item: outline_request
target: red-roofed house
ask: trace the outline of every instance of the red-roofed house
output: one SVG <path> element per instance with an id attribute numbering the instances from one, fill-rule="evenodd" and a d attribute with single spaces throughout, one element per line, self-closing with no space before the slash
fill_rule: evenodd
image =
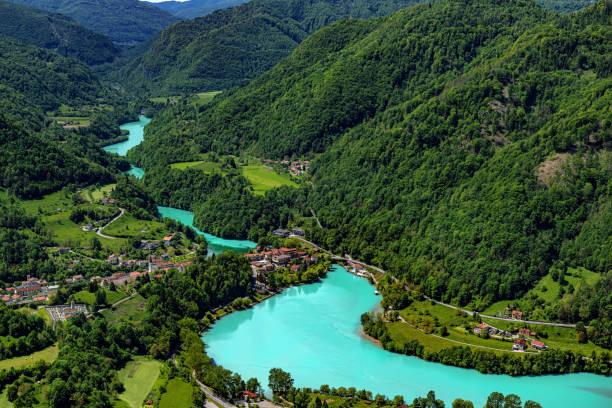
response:
<path id="1" fill-rule="evenodd" d="M 491 328 L 488 324 L 484 323 L 480 323 L 482 324 L 478 324 L 473 330 L 475 334 L 480 334 L 484 331 L 489 332 Z"/>
<path id="2" fill-rule="evenodd" d="M 526 350 L 527 346 L 525 339 L 522 339 L 522 338 L 515 341 L 513 346 L 513 350 L 518 351 L 522 351 Z"/>
<path id="3" fill-rule="evenodd" d="M 536 349 L 539 350 L 545 350 L 546 348 L 546 347 L 545 343 L 536 340 L 532 340 L 531 342 L 531 346 Z"/>
<path id="4" fill-rule="evenodd" d="M 512 320 L 513 319 L 518 320 L 522 320 L 523 316 L 523 312 L 517 310 L 513 310 L 511 313 Z"/>
<path id="5" fill-rule="evenodd" d="M 256 398 L 257 396 L 258 395 L 254 393 L 247 390 L 245 390 L 244 392 L 243 390 L 243 395 L 246 397 L 252 398 Z"/>

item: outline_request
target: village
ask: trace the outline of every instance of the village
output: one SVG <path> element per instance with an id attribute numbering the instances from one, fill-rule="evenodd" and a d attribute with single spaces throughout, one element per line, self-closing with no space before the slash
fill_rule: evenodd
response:
<path id="1" fill-rule="evenodd" d="M 296 161 L 282 160 L 283 161 L 266 159 L 261 161 L 265 164 L 272 165 L 279 165 L 288 170 L 291 175 L 298 176 L 302 176 L 306 172 L 310 172 L 310 161 L 306 160 L 305 161 L 299 160 Z"/>

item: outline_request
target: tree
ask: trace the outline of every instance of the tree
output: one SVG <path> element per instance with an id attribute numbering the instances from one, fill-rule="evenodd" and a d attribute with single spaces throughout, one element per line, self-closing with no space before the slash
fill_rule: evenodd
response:
<path id="1" fill-rule="evenodd" d="M 387 402 L 387 398 L 385 395 L 381 394 L 376 394 L 375 399 L 375 403 L 380 407 L 384 406 Z"/>
<path id="2" fill-rule="evenodd" d="M 325 384 L 324 384 L 320 386 L 320 392 L 323 394 L 328 394 L 330 393 L 330 389 L 329 385 Z"/>
<path id="3" fill-rule="evenodd" d="M 96 292 L 95 305 L 98 306 L 103 306 L 107 304 L 107 300 L 106 293 L 104 289 L 100 289 Z"/>
<path id="4" fill-rule="evenodd" d="M 505 396 L 504 400 L 504 404 L 503 408 L 521 408 L 522 406 L 521 400 L 519 396 L 515 394 L 509 394 Z"/>
<path id="5" fill-rule="evenodd" d="M 317 395 L 316 397 L 312 399 L 308 405 L 308 408 L 322 408 L 322 403 L 319 397 Z"/>
<path id="6" fill-rule="evenodd" d="M 525 408 L 542 408 L 542 407 L 539 403 L 529 400 L 525 402 L 524 407 Z"/>
<path id="7" fill-rule="evenodd" d="M 247 390 L 256 394 L 260 394 L 261 392 L 261 386 L 257 378 L 254 377 L 249 379 L 246 383 L 246 390 Z"/>
<path id="8" fill-rule="evenodd" d="M 393 405 L 398 406 L 404 405 L 405 404 L 403 396 L 399 395 L 396 395 L 393 400 Z"/>
<path id="9" fill-rule="evenodd" d="M 274 393 L 278 393 L 283 394 L 288 392 L 293 386 L 294 381 L 289 373 L 279 368 L 272 368 L 269 373 L 269 387 Z"/>
<path id="10" fill-rule="evenodd" d="M 51 383 L 49 388 L 48 395 L 49 402 L 52 407 L 56 408 L 64 407 L 69 405 L 71 393 L 64 380 L 57 378 Z"/>
<path id="11" fill-rule="evenodd" d="M 484 408 L 503 408 L 504 404 L 504 395 L 498 392 L 494 392 L 489 395 L 486 403 Z"/>
<path id="12" fill-rule="evenodd" d="M 452 405 L 452 408 L 474 408 L 473 402 L 465 400 L 457 398 L 458 399 L 455 399 Z"/>

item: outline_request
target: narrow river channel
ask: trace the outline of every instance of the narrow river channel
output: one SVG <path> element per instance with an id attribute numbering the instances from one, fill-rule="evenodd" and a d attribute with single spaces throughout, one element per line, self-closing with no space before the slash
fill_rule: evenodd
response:
<path id="1" fill-rule="evenodd" d="M 324 383 L 335 387 L 340 386 L 362 388 L 389 396 L 402 395 L 409 402 L 417 396 L 425 396 L 430 389 L 450 407 L 455 397 L 473 401 L 476 407 L 482 407 L 489 393 L 495 391 L 518 394 L 524 402 L 529 399 L 539 402 L 545 408 L 577 407 L 600 408 L 612 408 L 612 378 L 586 373 L 532 377 L 513 377 L 502 375 L 485 375 L 476 371 L 443 365 L 385 351 L 360 335 L 360 315 L 376 307 L 380 299 L 366 280 L 354 276 L 335 265 L 323 282 L 287 289 L 282 293 L 247 310 L 233 313 L 219 321 L 202 337 L 207 346 L 207 353 L 225 367 L 241 374 L 243 378 L 257 377 L 262 385 L 267 383 L 269 368 L 279 367 L 291 372 L 297 386 L 318 387 Z M 130 132 L 128 141 L 105 147 L 105 150 L 124 155 L 143 140 L 143 131 L 149 119 L 142 117 L 138 121 L 121 125 Z M 245 253 L 256 244 L 250 241 L 226 240 L 198 231 L 209 242 L 209 253 L 218 253 L 230 249 Z M 161 215 L 192 226 L 193 214 L 187 211 L 165 207 L 158 207 Z M 143 170 L 133 166 L 129 173 L 140 178 L 145 174 Z"/>

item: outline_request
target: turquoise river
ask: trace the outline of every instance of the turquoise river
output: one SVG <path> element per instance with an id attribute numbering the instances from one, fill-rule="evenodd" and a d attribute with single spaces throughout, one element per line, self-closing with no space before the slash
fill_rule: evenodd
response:
<path id="1" fill-rule="evenodd" d="M 385 351 L 372 342 L 363 338 L 360 331 L 360 315 L 376 306 L 381 297 L 374 295 L 374 288 L 364 279 L 356 277 L 338 266 L 334 266 L 326 278 L 319 283 L 291 288 L 247 310 L 233 313 L 221 319 L 201 337 L 207 346 L 207 354 L 226 368 L 240 373 L 244 380 L 255 376 L 263 384 L 267 384 L 269 368 L 278 367 L 291 372 L 297 386 L 318 387 L 323 384 L 364 389 L 389 396 L 402 395 L 410 402 L 417 396 L 424 396 L 431 390 L 449 406 L 456 397 L 470 400 L 478 407 L 482 407 L 491 392 L 516 393 L 524 401 L 530 399 L 541 403 L 544 408 L 574 407 L 607 408 L 612 407 L 612 380 L 608 377 L 585 373 L 553 376 L 527 377 L 513 377 L 502 375 L 485 375 L 476 371 L 447 366 Z"/>
<path id="2" fill-rule="evenodd" d="M 262 384 L 267 384 L 268 370 L 273 367 L 280 367 L 291 372 L 297 386 L 317 387 L 323 384 L 361 388 L 391 396 L 402 394 L 410 403 L 415 396 L 425 396 L 429 390 L 435 390 L 437 397 L 445 400 L 449 407 L 454 398 L 470 399 L 478 408 L 484 405 L 487 395 L 494 391 L 518 394 L 523 401 L 530 399 L 539 402 L 546 408 L 576 407 L 607 408 L 612 407 L 612 378 L 587 373 L 533 377 L 516 377 L 480 374 L 475 370 L 468 370 L 425 361 L 412 357 L 387 352 L 362 336 L 359 323 L 360 315 L 376 307 L 381 298 L 374 295 L 374 289 L 366 280 L 353 276 L 338 266 L 334 266 L 326 278 L 319 283 L 291 288 L 247 310 L 233 313 L 219 321 L 202 337 L 207 346 L 207 353 L 225 367 L 241 374 L 243 378 L 257 377 Z M 105 150 L 124 155 L 143 140 L 143 129 L 150 120 L 142 117 L 138 121 L 125 124 L 120 127 L 129 131 L 129 140 L 118 144 L 107 146 Z M 245 252 L 255 244 L 249 241 L 227 240 L 199 232 L 205 236 L 212 254 L 229 249 Z M 192 226 L 193 214 L 187 211 L 165 207 L 158 207 L 161 215 Z M 129 173 L 141 178 L 145 171 L 133 166 Z"/>
<path id="3" fill-rule="evenodd" d="M 203 233 L 193 226 L 193 215 L 191 212 L 175 208 L 158 206 L 158 210 L 161 216 L 174 219 L 174 220 L 194 228 L 197 233 L 204 236 L 208 244 L 208 255 L 217 254 L 230 249 L 241 253 L 245 253 L 256 246 L 256 243 L 246 240 L 226 240 L 207 233 Z M 120 129 L 129 131 L 127 140 L 119 143 L 107 146 L 103 149 L 109 152 L 116 153 L 121 156 L 125 156 L 129 150 L 142 142 L 144 138 L 144 128 L 151 120 L 141 115 L 138 122 L 131 122 L 121 125 Z M 138 178 L 144 177 L 144 170 L 132 165 L 130 170 L 126 172 Z"/>

